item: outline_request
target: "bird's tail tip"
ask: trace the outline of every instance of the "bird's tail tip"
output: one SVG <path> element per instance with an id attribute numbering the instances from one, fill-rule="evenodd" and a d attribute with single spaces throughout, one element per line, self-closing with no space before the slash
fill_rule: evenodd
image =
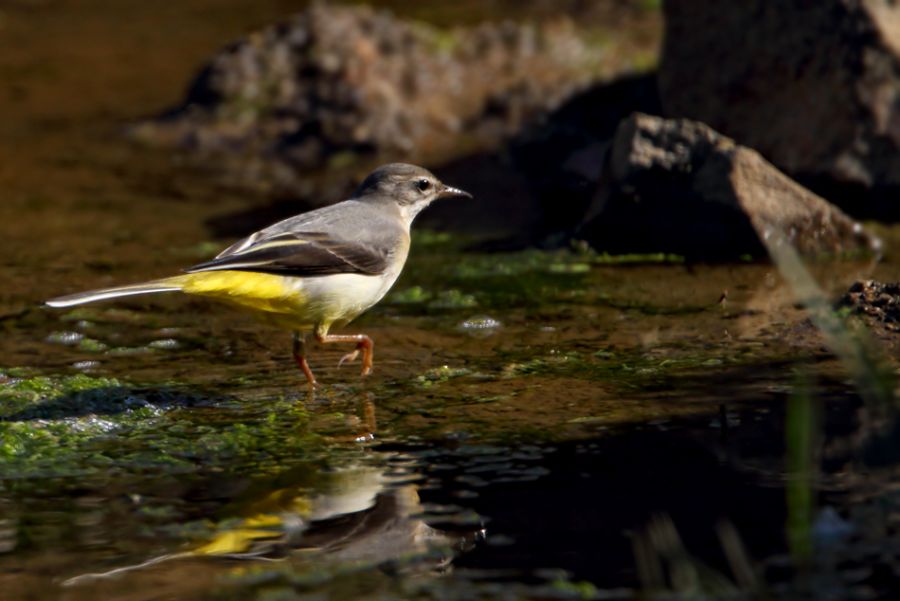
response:
<path id="1" fill-rule="evenodd" d="M 181 286 L 177 277 L 136 284 L 114 287 L 82 292 L 53 298 L 44 302 L 44 306 L 55 308 L 64 308 L 99 301 L 131 296 L 180 290 Z"/>

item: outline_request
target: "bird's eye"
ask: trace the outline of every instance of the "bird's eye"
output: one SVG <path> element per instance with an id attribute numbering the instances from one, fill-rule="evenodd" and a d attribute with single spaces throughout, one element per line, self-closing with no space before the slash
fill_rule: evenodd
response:
<path id="1" fill-rule="evenodd" d="M 418 190 L 423 192 L 428 190 L 431 186 L 431 182 L 427 179 L 417 179 L 416 186 Z"/>

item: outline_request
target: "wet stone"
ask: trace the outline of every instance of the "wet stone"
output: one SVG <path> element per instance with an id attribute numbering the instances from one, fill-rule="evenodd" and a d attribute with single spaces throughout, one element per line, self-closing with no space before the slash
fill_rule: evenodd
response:
<path id="1" fill-rule="evenodd" d="M 773 4 L 758 0 L 722 5 L 693 0 L 671 0 L 664 3 L 666 32 L 658 81 L 664 110 L 669 115 L 700 120 L 749 147 L 755 148 L 784 171 L 815 182 L 822 190 L 844 190 L 843 204 L 856 214 L 897 215 L 896 193 L 900 186 L 900 136 L 895 126 L 899 110 L 895 91 L 900 83 L 900 46 L 897 42 L 900 7 L 896 3 L 847 0 L 823 0 L 810 5 L 788 2 Z"/>
<path id="2" fill-rule="evenodd" d="M 470 317 L 459 324 L 458 328 L 463 331 L 473 336 L 480 337 L 484 337 L 489 336 L 495 332 L 498 328 L 502 327 L 502 323 L 498 320 L 492 317 L 485 315 Z"/>
<path id="3" fill-rule="evenodd" d="M 268 176 L 278 184 L 303 188 L 295 169 L 341 168 L 374 156 L 439 156 L 457 152 L 458 146 L 496 146 L 506 137 L 548 111 L 592 79 L 602 56 L 591 51 L 589 36 L 580 36 L 571 21 L 563 20 L 535 25 L 522 25 L 507 21 L 445 31 L 363 6 L 339 6 L 317 3 L 277 24 L 239 39 L 212 57 L 192 81 L 183 105 L 161 117 L 135 126 L 132 133 L 138 139 L 160 145 L 189 149 L 200 154 L 230 155 L 270 167 L 252 170 L 256 178 Z"/>
<path id="4" fill-rule="evenodd" d="M 93 360 L 86 360 L 82 361 L 78 361 L 72 364 L 73 368 L 78 370 L 85 371 L 95 369 L 101 365 L 101 362 Z"/>
<path id="5" fill-rule="evenodd" d="M 178 340 L 171 338 L 167 338 L 165 339 L 160 339 L 149 342 L 147 346 L 150 348 L 162 350 L 170 350 L 179 348 L 181 344 Z"/>
<path id="6" fill-rule="evenodd" d="M 860 317 L 877 338 L 889 347 L 893 349 L 897 348 L 897 334 L 900 330 L 900 283 L 881 282 L 872 280 L 855 282 L 845 294 L 838 300 L 837 307 L 839 311 L 845 311 Z"/>
<path id="7" fill-rule="evenodd" d="M 65 332 L 52 332 L 45 340 L 50 343 L 66 346 L 71 346 L 79 344 L 85 336 L 79 332 L 63 331 Z"/>
<path id="8" fill-rule="evenodd" d="M 900 283 L 886 283 L 869 280 L 854 283 L 837 304 L 841 307 L 847 307 L 862 315 L 867 317 L 869 322 L 877 322 L 883 324 L 883 327 L 892 331 L 900 331 Z"/>
<path id="9" fill-rule="evenodd" d="M 753 149 L 740 145 L 702 123 L 685 119 L 667 119 L 636 113 L 621 123 L 613 137 L 597 191 L 584 219 L 579 235 L 600 250 L 615 252 L 669 252 L 696 259 L 733 260 L 745 255 L 757 258 L 767 257 L 762 241 L 774 235 L 784 235 L 800 254 L 814 256 L 879 255 L 882 241 L 824 199 L 782 173 Z"/>

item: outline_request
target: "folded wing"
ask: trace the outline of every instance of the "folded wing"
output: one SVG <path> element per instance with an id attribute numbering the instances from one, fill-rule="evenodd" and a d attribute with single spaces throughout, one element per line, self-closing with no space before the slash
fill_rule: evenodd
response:
<path id="1" fill-rule="evenodd" d="M 389 256 L 386 249 L 360 242 L 337 239 L 327 234 L 314 232 L 289 232 L 259 239 L 254 235 L 228 248 L 215 258 L 187 269 L 187 273 L 221 270 L 249 271 L 294 276 L 317 276 L 344 273 L 354 273 L 366 275 L 378 275 L 387 269 Z"/>

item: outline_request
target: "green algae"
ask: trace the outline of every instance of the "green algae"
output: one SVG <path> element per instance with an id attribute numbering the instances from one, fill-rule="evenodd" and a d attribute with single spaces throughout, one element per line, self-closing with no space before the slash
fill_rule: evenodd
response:
<path id="1" fill-rule="evenodd" d="M 106 351 L 109 347 L 107 344 L 95 339 L 84 337 L 78 343 L 78 349 L 84 351 L 98 353 Z"/>
<path id="2" fill-rule="evenodd" d="M 613 298 L 603 291 L 592 291 L 586 283 L 596 269 L 619 265 L 681 264 L 685 258 L 674 255 L 648 254 L 608 255 L 578 248 L 555 251 L 527 250 L 515 252 L 484 254 L 461 254 L 467 242 L 459 236 L 426 232 L 422 244 L 430 247 L 428 253 L 415 253 L 411 256 L 400 283 L 387 299 L 387 303 L 402 308 L 409 313 L 421 313 L 430 310 L 453 310 L 477 307 L 500 309 L 516 307 L 538 308 L 589 300 L 611 307 L 639 311 L 648 315 L 693 313 L 709 309 L 711 305 L 695 306 L 689 305 L 673 307 L 627 298 Z"/>
<path id="3" fill-rule="evenodd" d="M 416 377 L 416 381 L 420 386 L 429 387 L 437 383 L 442 383 L 457 378 L 470 375 L 472 371 L 466 368 L 452 368 L 445 365 L 439 367 L 430 369 Z"/>
<path id="4" fill-rule="evenodd" d="M 35 376 L 9 379 L 0 386 L 0 471 L 5 478 L 26 479 L 36 476 L 62 476 L 99 474 L 111 470 L 127 473 L 200 471 L 225 467 L 234 470 L 275 471 L 284 459 L 305 456 L 322 445 L 322 436 L 311 429 L 309 413 L 294 402 L 273 400 L 262 413 L 251 405 L 237 410 L 221 411 L 210 421 L 209 409 L 223 404 L 221 399 L 175 387 L 140 388 L 115 379 L 78 374 L 71 376 Z"/>
<path id="5" fill-rule="evenodd" d="M 472 308 L 478 306 L 478 302 L 474 294 L 468 294 L 454 288 L 440 291 L 433 300 L 428 303 L 428 309 L 459 309 Z"/>
<path id="6" fill-rule="evenodd" d="M 70 376 L 57 377 L 49 376 L 30 376 L 13 377 L 0 385 L 0 419 L 9 419 L 16 414 L 57 398 L 73 398 L 73 404 L 82 404 L 86 406 L 101 404 L 115 397 L 122 389 L 122 383 L 114 378 L 93 377 L 83 374 Z M 6 374 L 17 373 L 13 370 L 6 370 Z"/>
<path id="7" fill-rule="evenodd" d="M 685 263 L 685 257 L 676 254 L 668 253 L 637 253 L 611 254 L 604 252 L 602 253 L 596 253 L 590 256 L 590 263 L 610 265 L 661 264 L 681 264 Z"/>
<path id="8" fill-rule="evenodd" d="M 426 248 L 430 250 L 453 250 L 458 251 L 463 249 L 466 245 L 471 243 L 471 239 L 463 235 L 454 233 L 431 230 L 424 228 L 416 228 L 411 232 L 412 245 L 417 248 Z"/>
<path id="9" fill-rule="evenodd" d="M 435 251 L 433 255 L 410 261 L 404 281 L 416 280 L 415 286 L 406 287 L 394 302 L 433 309 L 454 309 L 471 308 L 476 306 L 498 308 L 517 306 L 538 306 L 558 300 L 568 292 L 579 288 L 590 269 L 577 255 L 568 252 L 552 253 L 529 251 L 491 255 L 476 255 L 456 256 L 452 253 Z"/>
<path id="10" fill-rule="evenodd" d="M 433 294 L 425 289 L 421 286 L 412 286 L 391 293 L 386 300 L 387 303 L 394 304 L 421 304 L 426 302 L 433 298 Z"/>
<path id="11" fill-rule="evenodd" d="M 735 366 L 747 363 L 752 364 L 760 359 L 738 353 L 735 349 L 719 357 L 700 354 L 688 354 L 672 357 L 662 357 L 649 353 L 632 351 L 615 353 L 603 349 L 589 353 L 575 352 L 558 352 L 552 349 L 548 353 L 533 356 L 524 356 L 519 359 L 506 362 L 500 369 L 500 376 L 504 378 L 527 376 L 545 376 L 550 375 L 625 384 L 632 386 L 658 386 L 660 378 L 712 367 Z"/>
<path id="12" fill-rule="evenodd" d="M 585 260 L 586 254 L 582 252 L 525 250 L 514 253 L 503 253 L 487 255 L 476 255 L 464 257 L 464 260 L 452 262 L 449 272 L 455 279 L 462 280 L 495 276 L 518 276 L 530 273 L 561 274 L 570 273 L 583 273 L 589 270 L 589 265 Z"/>
<path id="13" fill-rule="evenodd" d="M 412 313 L 435 309 L 460 309 L 478 307 L 489 309 L 525 308 L 542 309 L 585 303 L 638 312 L 647 315 L 684 315 L 703 312 L 717 307 L 715 300 L 703 305 L 687 304 L 672 305 L 609 293 L 602 289 L 594 289 L 589 282 L 597 276 L 597 270 L 619 265 L 682 264 L 683 257 L 663 254 L 643 255 L 610 255 L 577 248 L 557 251 L 525 250 L 511 253 L 477 254 L 460 254 L 452 239 L 428 256 L 411 258 L 398 291 L 389 296 L 389 302 Z M 412 281 L 416 284 L 404 287 L 403 283 Z"/>

